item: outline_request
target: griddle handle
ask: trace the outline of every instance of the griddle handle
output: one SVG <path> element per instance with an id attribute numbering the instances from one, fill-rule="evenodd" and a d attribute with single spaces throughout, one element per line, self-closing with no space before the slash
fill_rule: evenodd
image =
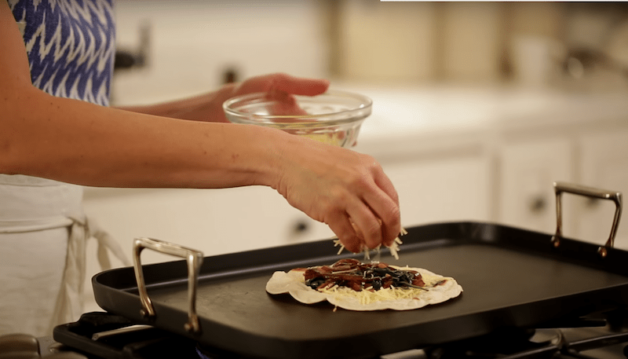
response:
<path id="1" fill-rule="evenodd" d="M 602 257 L 606 257 L 607 253 L 607 248 L 613 248 L 616 234 L 622 211 L 622 197 L 620 192 L 604 190 L 595 188 L 572 184 L 561 182 L 554 182 L 554 188 L 556 196 L 556 203 L 557 223 L 556 232 L 551 241 L 556 248 L 560 245 L 560 238 L 562 238 L 562 216 L 561 195 L 563 192 L 575 194 L 593 198 L 610 200 L 614 202 L 616 206 L 616 209 L 609 237 L 605 245 L 598 248 L 598 252 Z"/>
<path id="2" fill-rule="evenodd" d="M 200 325 L 195 305 L 196 303 L 197 281 L 199 272 L 204 256 L 202 252 L 175 244 L 155 239 L 143 237 L 134 240 L 133 250 L 134 256 L 133 255 L 135 274 L 142 308 L 140 312 L 142 316 L 147 316 L 152 317 L 156 315 L 152 302 L 149 297 L 146 289 L 140 257 L 141 252 L 145 247 L 161 253 L 181 257 L 187 260 L 188 274 L 188 299 L 189 303 L 188 322 L 184 325 L 184 329 L 189 332 L 196 333 L 201 333 Z"/>

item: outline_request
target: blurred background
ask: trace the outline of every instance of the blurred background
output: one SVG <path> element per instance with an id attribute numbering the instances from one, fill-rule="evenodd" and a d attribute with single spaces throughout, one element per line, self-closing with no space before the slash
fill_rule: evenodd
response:
<path id="1" fill-rule="evenodd" d="M 141 61 L 135 65 L 121 62 L 115 85 L 114 98 L 120 104 L 157 101 L 206 91 L 231 78 L 240 79 L 273 72 L 365 82 L 422 85 L 449 82 L 483 85 L 508 82 L 528 86 L 551 86 L 568 90 L 613 90 L 626 88 L 625 74 L 628 69 L 628 5 L 621 3 L 547 3 L 530 2 L 488 3 L 382 2 L 375 0 L 273 0 L 261 2 L 252 0 L 184 1 L 185 5 L 172 1 L 142 0 L 116 2 L 118 30 L 117 37 L 119 50 L 128 55 L 139 55 Z M 132 66 L 126 72 L 123 65 Z"/>
<path id="2" fill-rule="evenodd" d="M 118 51 L 112 93 L 112 105 L 147 104 L 199 94 L 247 77 L 276 72 L 332 80 L 332 88 L 358 92 L 374 99 L 373 114 L 364 123 L 355 150 L 369 154 L 378 159 L 400 193 L 402 224 L 407 227 L 435 222 L 468 220 L 500 223 L 548 233 L 555 231 L 556 215 L 552 182 L 565 181 L 628 193 L 628 6 L 623 3 L 484 2 L 480 3 L 382 2 L 375 0 L 248 0 L 184 1 L 128 0 L 116 2 Z M 148 236 L 196 248 L 211 255 L 332 237 L 332 231 L 289 206 L 281 196 L 269 188 L 245 188 L 218 190 L 154 190 L 86 188 L 85 211 L 112 234 L 130 256 L 133 237 Z M 608 237 L 615 207 L 613 203 L 564 195 L 565 236 L 603 244 Z M 628 249 L 627 221 L 619 226 L 617 246 Z M 145 261 L 173 260 L 148 252 Z M 89 272 L 99 271 L 94 263 Z"/>

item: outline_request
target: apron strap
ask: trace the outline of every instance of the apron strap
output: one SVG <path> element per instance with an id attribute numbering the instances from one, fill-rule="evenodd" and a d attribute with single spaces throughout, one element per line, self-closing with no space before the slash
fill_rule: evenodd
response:
<path id="1" fill-rule="evenodd" d="M 109 251 L 126 266 L 133 266 L 126 256 L 118 243 L 109 233 L 102 229 L 93 218 L 84 217 L 84 225 L 87 229 L 87 238 L 94 238 L 97 240 L 98 244 L 97 254 L 99 263 L 102 270 L 107 270 L 112 268 L 108 253 Z"/>
<path id="2" fill-rule="evenodd" d="M 82 298 L 86 273 L 86 241 L 90 238 L 96 239 L 98 243 L 97 255 L 101 270 L 107 270 L 112 268 L 108 253 L 108 250 L 126 266 L 132 265 L 125 255 L 118 243 L 92 219 L 88 219 L 85 215 L 69 216 L 72 221 L 67 248 L 66 262 L 61 285 L 57 300 L 52 323 L 66 323 L 79 318 L 83 311 L 83 305 Z"/>

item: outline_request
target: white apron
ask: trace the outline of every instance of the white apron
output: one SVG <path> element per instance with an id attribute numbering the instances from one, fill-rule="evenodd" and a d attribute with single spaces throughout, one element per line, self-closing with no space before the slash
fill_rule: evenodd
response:
<path id="1" fill-rule="evenodd" d="M 83 311 L 82 294 L 85 280 L 86 240 L 94 237 L 98 242 L 98 259 L 103 270 L 112 268 L 107 253 L 107 248 L 126 265 L 131 265 L 116 242 L 105 232 L 99 229 L 92 220 L 87 219 L 82 210 L 82 187 L 40 178 L 18 175 L 0 175 L 0 335 L 11 333 L 22 333 L 38 336 L 51 335 L 54 326 L 77 320 Z"/>

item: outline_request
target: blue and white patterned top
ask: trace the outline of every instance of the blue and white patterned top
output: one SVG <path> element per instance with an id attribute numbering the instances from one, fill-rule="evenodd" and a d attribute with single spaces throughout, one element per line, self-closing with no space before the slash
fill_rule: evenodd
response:
<path id="1" fill-rule="evenodd" d="M 54 96 L 81 100 L 105 106 L 109 106 L 109 96 L 115 51 L 115 25 L 113 13 L 113 0 L 7 0 L 22 34 L 26 48 L 30 65 L 31 78 L 33 85 L 49 94 Z"/>

